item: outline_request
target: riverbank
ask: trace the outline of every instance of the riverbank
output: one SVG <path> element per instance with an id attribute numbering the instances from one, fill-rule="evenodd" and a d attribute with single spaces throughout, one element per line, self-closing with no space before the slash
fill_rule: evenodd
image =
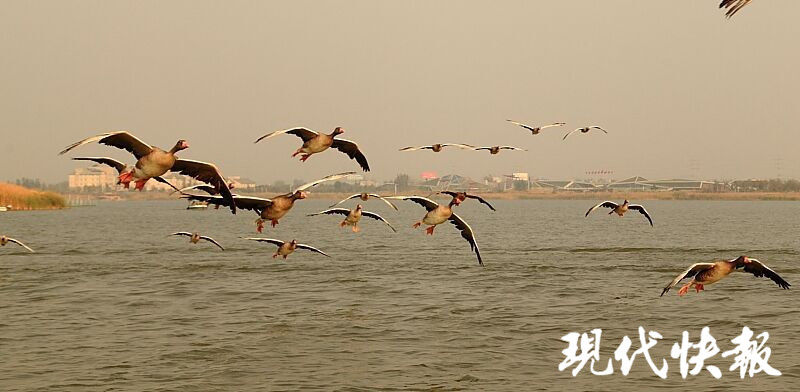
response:
<path id="1" fill-rule="evenodd" d="M 35 210 L 60 209 L 66 207 L 66 201 L 62 196 L 56 193 L 33 190 L 17 185 L 0 182 L 0 206 L 6 207 L 10 206 L 9 210 Z"/>

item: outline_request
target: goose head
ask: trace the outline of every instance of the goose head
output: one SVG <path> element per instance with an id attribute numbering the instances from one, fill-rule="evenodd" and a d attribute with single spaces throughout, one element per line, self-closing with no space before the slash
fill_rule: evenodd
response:
<path id="1" fill-rule="evenodd" d="M 295 200 L 304 199 L 308 197 L 308 193 L 304 191 L 296 191 L 292 196 Z"/>
<path id="2" fill-rule="evenodd" d="M 297 241 L 298 240 L 294 239 L 293 240 L 289 242 L 290 246 L 295 247 L 297 245 Z"/>
<path id="3" fill-rule="evenodd" d="M 336 136 L 345 132 L 345 130 L 341 127 L 336 127 L 333 132 L 332 135 L 332 136 Z"/>
<path id="4" fill-rule="evenodd" d="M 173 154 L 179 151 L 189 148 L 189 144 L 186 140 L 180 139 L 182 140 L 178 140 L 178 141 L 175 145 L 170 151 Z"/>
<path id="5" fill-rule="evenodd" d="M 361 204 L 357 204 L 356 209 L 354 210 L 359 211 L 361 211 L 363 207 L 362 206 Z"/>

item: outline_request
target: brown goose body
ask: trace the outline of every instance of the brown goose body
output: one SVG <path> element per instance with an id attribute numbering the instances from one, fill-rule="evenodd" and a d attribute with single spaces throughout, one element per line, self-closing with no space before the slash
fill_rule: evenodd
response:
<path id="1" fill-rule="evenodd" d="M 273 228 L 279 223 L 279 219 L 283 218 L 292 208 L 294 205 L 295 201 L 306 198 L 307 196 L 306 192 L 300 191 L 295 192 L 278 196 L 272 199 L 270 204 L 259 213 L 259 219 L 256 220 L 257 228 L 257 232 L 262 232 L 265 221 L 270 221 Z"/>

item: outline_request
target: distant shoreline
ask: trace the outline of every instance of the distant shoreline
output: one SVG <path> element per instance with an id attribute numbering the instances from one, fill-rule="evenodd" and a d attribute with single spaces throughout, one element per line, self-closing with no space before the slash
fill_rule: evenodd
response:
<path id="1" fill-rule="evenodd" d="M 31 210 L 46 210 L 61 209 L 66 207 L 66 203 L 63 197 L 57 193 L 35 190 L 23 187 L 18 185 L 0 182 L 0 207 L 3 207 L 3 211 L 8 207 L 8 211 Z"/>
<path id="2" fill-rule="evenodd" d="M 625 199 L 634 200 L 698 200 L 721 201 L 800 201 L 800 192 L 706 192 L 684 191 L 669 191 L 655 192 L 647 191 L 583 192 L 572 192 L 532 191 L 528 192 L 511 191 L 496 193 L 478 193 L 483 197 L 490 200 L 619 200 Z M 160 192 L 119 192 L 120 200 L 177 200 L 177 195 Z M 340 200 L 354 193 L 317 193 L 311 192 L 308 199 L 335 200 Z M 432 195 L 422 192 L 408 192 L 407 195 L 417 195 L 441 199 L 449 198 L 442 195 Z M 251 196 L 269 198 L 276 196 L 282 193 L 246 193 Z M 92 197 L 96 195 L 76 194 L 85 197 Z"/>

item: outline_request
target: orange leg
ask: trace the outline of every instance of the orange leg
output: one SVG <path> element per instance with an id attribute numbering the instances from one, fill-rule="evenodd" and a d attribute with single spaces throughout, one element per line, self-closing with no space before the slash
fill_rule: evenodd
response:
<path id="1" fill-rule="evenodd" d="M 271 257 L 273 258 L 277 258 L 279 254 L 277 253 L 276 253 Z"/>
<path id="2" fill-rule="evenodd" d="M 144 179 L 142 180 L 138 180 L 134 183 L 136 184 L 135 187 L 136 190 L 142 191 L 148 179 Z"/>
<path id="3" fill-rule="evenodd" d="M 301 153 L 302 152 L 300 148 L 296 150 L 292 155 L 292 157 L 294 157 Z"/>
<path id="4" fill-rule="evenodd" d="M 278 221 L 277 219 L 272 219 L 271 221 L 271 225 L 273 228 L 277 226 L 279 222 Z"/>
<path id="5" fill-rule="evenodd" d="M 687 284 L 681 287 L 681 288 L 678 292 L 679 296 L 682 296 L 688 293 L 689 288 L 693 285 L 692 284 L 691 282 Z"/>
<path id="6" fill-rule="evenodd" d="M 118 177 L 118 184 L 122 184 L 127 190 L 129 187 L 130 182 L 134 179 L 132 170 L 129 172 L 125 172 L 121 173 Z"/>
<path id="7" fill-rule="evenodd" d="M 422 222 L 417 222 L 411 226 L 416 229 L 417 228 L 421 226 L 422 224 Z"/>
<path id="8" fill-rule="evenodd" d="M 257 231 L 258 233 L 262 233 L 264 226 L 264 220 L 260 219 L 259 219 L 257 220 L 256 221 L 257 227 Z"/>
<path id="9" fill-rule="evenodd" d="M 435 234 L 434 233 L 434 230 L 436 226 L 431 226 L 426 229 L 426 234 L 431 235 Z"/>
<path id="10" fill-rule="evenodd" d="M 342 221 L 340 224 L 340 228 L 341 226 L 342 228 L 346 226 L 347 225 L 346 221 Z"/>
<path id="11" fill-rule="evenodd" d="M 696 291 L 698 294 L 699 292 L 704 290 L 704 285 L 695 283 L 695 287 Z"/>
<path id="12" fill-rule="evenodd" d="M 283 255 L 283 258 L 284 260 L 287 259 L 288 255 Z"/>
<path id="13" fill-rule="evenodd" d="M 303 162 L 304 162 L 310 158 L 311 154 L 303 154 L 301 157 L 300 161 Z"/>

